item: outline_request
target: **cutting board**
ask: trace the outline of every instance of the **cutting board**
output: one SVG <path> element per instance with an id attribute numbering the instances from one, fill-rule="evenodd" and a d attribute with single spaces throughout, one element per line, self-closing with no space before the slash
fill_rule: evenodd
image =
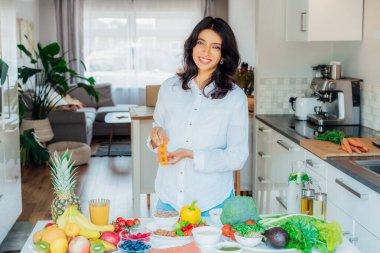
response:
<path id="1" fill-rule="evenodd" d="M 340 145 L 331 142 L 323 141 L 312 139 L 304 139 L 300 141 L 300 145 L 304 148 L 308 150 L 316 155 L 322 159 L 326 159 L 330 157 L 357 156 L 380 156 L 380 148 L 378 148 L 372 144 L 372 140 L 380 140 L 380 138 L 360 138 L 361 141 L 365 146 L 369 148 L 369 151 L 364 153 L 359 154 L 355 153 L 350 154 L 341 149 Z"/>

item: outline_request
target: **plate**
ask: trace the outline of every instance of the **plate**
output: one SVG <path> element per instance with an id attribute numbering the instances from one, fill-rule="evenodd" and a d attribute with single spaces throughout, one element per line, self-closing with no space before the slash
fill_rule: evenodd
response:
<path id="1" fill-rule="evenodd" d="M 155 235 L 154 232 L 155 230 L 160 229 L 155 222 L 151 222 L 146 225 L 147 231 L 148 229 L 151 233 L 152 231 L 151 237 L 153 237 L 159 239 L 167 240 L 172 241 L 189 241 L 189 242 L 193 240 L 193 237 L 191 236 L 179 236 L 175 237 L 165 236 Z M 173 230 L 174 228 L 172 227 L 170 228 L 160 228 L 162 229 L 169 230 Z"/>
<path id="2" fill-rule="evenodd" d="M 261 243 L 254 247 L 247 247 L 240 244 L 243 248 L 245 250 L 250 252 L 265 253 L 298 253 L 300 252 L 296 249 L 281 249 L 271 248 L 271 247 L 266 245 L 265 243 L 261 242 Z M 239 242 L 235 241 L 228 237 L 224 236 L 222 236 L 222 240 L 225 241 L 230 242 L 234 242 L 238 243 Z"/>

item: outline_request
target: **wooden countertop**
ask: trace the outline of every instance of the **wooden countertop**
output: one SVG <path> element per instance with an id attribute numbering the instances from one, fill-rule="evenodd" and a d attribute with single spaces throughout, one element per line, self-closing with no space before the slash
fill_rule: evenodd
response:
<path id="1" fill-rule="evenodd" d="M 133 120 L 148 120 L 153 119 L 154 107 L 142 106 L 137 106 L 139 107 L 134 107 L 130 109 L 130 113 L 132 121 Z"/>

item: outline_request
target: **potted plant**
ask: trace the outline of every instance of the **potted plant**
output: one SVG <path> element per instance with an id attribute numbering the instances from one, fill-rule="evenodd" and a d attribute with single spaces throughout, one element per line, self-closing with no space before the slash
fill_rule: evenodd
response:
<path id="1" fill-rule="evenodd" d="M 252 95 L 252 94 L 254 90 L 254 69 L 252 66 L 248 68 L 248 63 L 244 62 L 242 62 L 240 68 L 237 70 L 236 75 L 237 80 L 238 84 L 243 90 L 247 96 L 248 98 L 248 103 L 249 111 L 253 111 L 254 105 L 254 99 Z"/>
<path id="2" fill-rule="evenodd" d="M 31 65 L 18 68 L 18 77 L 21 82 L 19 91 L 21 95 L 21 105 L 26 107 L 27 111 L 30 112 L 30 119 L 24 119 L 21 126 L 21 131 L 32 128 L 34 128 L 36 134 L 41 142 L 45 142 L 50 140 L 54 137 L 48 119 L 48 115 L 63 98 L 77 88 L 85 89 L 89 95 L 93 97 L 98 101 L 98 94 L 94 87 L 95 81 L 93 77 L 88 78 L 81 75 L 76 71 L 69 67 L 69 62 L 76 60 L 65 61 L 64 56 L 60 51 L 60 46 L 56 41 L 47 45 L 43 46 L 38 42 L 37 47 L 30 45 L 32 53 L 22 44 L 16 45 L 29 59 Z M 74 80 L 78 81 L 74 84 L 69 83 Z M 81 62 L 84 69 L 85 69 L 83 62 Z"/>

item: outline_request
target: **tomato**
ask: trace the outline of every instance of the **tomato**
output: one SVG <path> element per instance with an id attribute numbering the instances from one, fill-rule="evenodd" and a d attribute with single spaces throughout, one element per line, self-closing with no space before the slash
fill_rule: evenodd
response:
<path id="1" fill-rule="evenodd" d="M 229 234 L 230 238 L 235 241 L 236 241 L 235 234 L 236 230 L 232 229 L 231 230 Z"/>
<path id="2" fill-rule="evenodd" d="M 256 225 L 256 222 L 252 220 L 248 220 L 244 223 L 247 225 Z"/>
<path id="3" fill-rule="evenodd" d="M 140 224 L 140 220 L 137 218 L 136 217 L 133 221 L 134 224 L 136 225 Z"/>
<path id="4" fill-rule="evenodd" d="M 184 231 L 184 236 L 192 236 L 192 231 L 188 230 Z"/>
<path id="5" fill-rule="evenodd" d="M 124 220 L 120 221 L 117 223 L 122 227 L 124 227 L 126 225 Z"/>
<path id="6" fill-rule="evenodd" d="M 115 223 L 114 226 L 115 229 L 113 230 L 116 232 L 120 232 L 121 231 L 121 227 L 119 223 Z"/>
<path id="7" fill-rule="evenodd" d="M 125 221 L 124 218 L 120 217 L 119 216 L 116 220 L 116 222 L 120 223 L 121 221 Z"/>
<path id="8" fill-rule="evenodd" d="M 128 220 L 125 221 L 126 226 L 131 227 L 135 224 L 134 223 L 133 220 L 128 219 Z"/>
<path id="9" fill-rule="evenodd" d="M 223 235 L 228 237 L 229 235 L 230 237 L 231 225 L 229 224 L 225 224 L 222 228 L 222 233 Z"/>
<path id="10" fill-rule="evenodd" d="M 206 226 L 205 222 L 202 222 L 198 225 L 201 226 Z"/>

